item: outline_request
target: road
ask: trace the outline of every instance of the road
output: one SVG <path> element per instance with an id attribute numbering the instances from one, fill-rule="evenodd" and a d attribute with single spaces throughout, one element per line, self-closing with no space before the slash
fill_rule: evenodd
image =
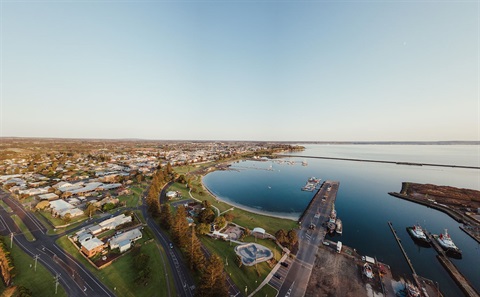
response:
<path id="1" fill-rule="evenodd" d="M 305 295 L 308 284 L 315 260 L 319 245 L 322 243 L 326 234 L 326 231 L 323 225 L 328 219 L 332 210 L 332 206 L 335 200 L 339 185 L 339 182 L 326 181 L 314 197 L 312 202 L 304 215 L 298 232 L 299 244 L 299 249 L 294 260 L 289 269 L 279 290 L 278 296 L 300 297 Z M 310 224 L 315 224 L 315 229 L 309 229 Z M 323 196 L 327 197 L 325 202 L 321 202 Z M 331 186 L 330 190 L 327 189 Z"/>
<path id="2" fill-rule="evenodd" d="M 185 296 L 190 297 L 194 296 L 195 283 L 187 266 L 183 261 L 179 251 L 175 248 L 170 248 L 170 241 L 166 233 L 161 229 L 159 227 L 155 221 L 148 212 L 145 198 L 147 195 L 149 188 L 148 186 L 142 195 L 143 203 L 139 207 L 145 219 L 148 226 L 152 231 L 156 239 L 162 246 L 166 253 L 168 262 L 173 272 L 173 276 L 176 289 L 178 296 Z M 171 183 L 167 183 L 162 190 L 159 199 L 165 194 L 165 191 Z"/>
<path id="3" fill-rule="evenodd" d="M 73 257 L 66 253 L 56 245 L 55 240 L 58 236 L 54 237 L 46 235 L 46 229 L 36 217 L 32 213 L 25 211 L 21 204 L 6 193 L 0 190 L 0 198 L 12 209 L 12 213 L 8 213 L 0 206 L 0 219 L 4 228 L 0 229 L 0 234 L 4 236 L 9 236 L 13 233 L 14 242 L 25 252 L 30 256 L 40 255 L 38 259 L 54 276 L 60 274 L 59 283 L 66 291 L 68 296 L 116 296 L 105 286 L 89 271 L 80 263 L 76 262 Z M 30 243 L 21 232 L 9 215 L 16 214 L 24 223 L 30 231 L 36 240 Z M 55 285 L 52 279 L 52 296 L 55 289 Z"/>

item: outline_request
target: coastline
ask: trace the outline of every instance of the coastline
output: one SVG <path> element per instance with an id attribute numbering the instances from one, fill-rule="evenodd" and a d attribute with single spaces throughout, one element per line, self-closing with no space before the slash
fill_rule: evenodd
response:
<path id="1" fill-rule="evenodd" d="M 203 177 L 207 174 L 204 174 L 200 175 L 200 182 L 202 186 L 202 188 L 206 191 L 215 199 L 222 202 L 235 208 L 241 209 L 241 210 L 259 215 L 263 215 L 264 216 L 277 218 L 286 219 L 294 221 L 298 221 L 299 217 L 300 217 L 301 213 L 298 214 L 298 217 L 292 216 L 288 216 L 285 212 L 284 214 L 280 213 L 276 213 L 263 211 L 256 209 L 250 208 L 246 206 L 233 202 L 227 200 L 215 194 L 204 184 L 203 179 Z M 213 172 L 217 170 L 216 168 L 212 168 L 214 169 L 210 169 L 207 173 L 209 173 Z M 227 164 L 231 165 L 232 161 Z"/>

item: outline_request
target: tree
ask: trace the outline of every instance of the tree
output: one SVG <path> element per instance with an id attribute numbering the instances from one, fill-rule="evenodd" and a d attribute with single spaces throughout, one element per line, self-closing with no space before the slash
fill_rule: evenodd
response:
<path id="1" fill-rule="evenodd" d="M 108 211 L 114 208 L 115 208 L 116 205 L 113 203 L 107 203 L 102 206 L 103 211 Z"/>
<path id="2" fill-rule="evenodd" d="M 203 200 L 202 203 L 202 207 L 205 208 L 209 208 L 211 207 L 211 203 L 207 200 Z"/>
<path id="3" fill-rule="evenodd" d="M 226 224 L 226 220 L 224 216 L 219 216 L 215 218 L 214 223 L 217 227 L 217 229 L 219 229 L 223 228 Z"/>
<path id="4" fill-rule="evenodd" d="M 33 295 L 32 291 L 29 289 L 23 286 L 18 286 L 20 287 L 17 287 L 12 297 L 29 297 Z"/>
<path id="5" fill-rule="evenodd" d="M 292 230 L 289 230 L 287 235 L 288 239 L 288 242 L 290 246 L 290 250 L 298 241 L 298 237 L 297 234 L 295 230 L 291 229 Z"/>
<path id="6" fill-rule="evenodd" d="M 227 212 L 222 216 L 224 216 L 226 220 L 230 222 L 233 221 L 234 217 L 233 213 L 231 212 Z"/>
<path id="7" fill-rule="evenodd" d="M 275 233 L 275 237 L 278 242 L 283 245 L 287 240 L 287 234 L 285 230 L 284 229 L 280 229 Z"/>
<path id="8" fill-rule="evenodd" d="M 98 208 L 95 203 L 88 203 L 86 209 L 85 208 L 84 214 L 90 217 L 95 214 L 95 213 L 98 209 Z"/>
<path id="9" fill-rule="evenodd" d="M 164 203 L 161 207 L 160 222 L 163 227 L 167 230 L 169 230 L 170 229 L 173 222 L 172 223 L 173 220 L 172 215 L 170 211 L 170 207 L 169 204 Z"/>
<path id="10" fill-rule="evenodd" d="M 194 228 L 192 227 L 190 232 L 188 233 L 190 234 L 189 239 L 190 243 L 186 251 L 185 252 L 186 257 L 188 261 L 190 270 L 193 271 L 203 271 L 205 263 L 205 257 L 201 249 L 201 244 L 194 231 Z"/>
<path id="11" fill-rule="evenodd" d="M 196 229 L 197 233 L 201 234 L 202 235 L 208 234 L 210 231 L 210 225 L 205 223 L 201 223 L 197 225 L 196 224 Z"/>
<path id="12" fill-rule="evenodd" d="M 215 219 L 215 214 L 211 208 L 205 208 L 199 213 L 198 218 L 200 223 L 208 223 L 208 224 L 212 223 Z"/>
<path id="13" fill-rule="evenodd" d="M 210 258 L 206 267 L 202 274 L 198 289 L 195 296 L 204 297 L 221 297 L 228 296 L 228 288 L 226 284 L 226 278 L 224 272 L 224 268 L 223 264 L 221 260 L 218 255 L 213 254 Z"/>
<path id="14" fill-rule="evenodd" d="M 172 234 L 173 240 L 181 247 L 185 247 L 188 243 L 188 238 L 187 236 L 189 227 L 188 224 L 186 217 L 186 211 L 184 206 L 180 205 L 177 209 L 177 211 L 174 218 L 172 228 Z"/>
<path id="15" fill-rule="evenodd" d="M 67 223 L 71 222 L 71 214 L 69 213 L 68 213 L 63 216 L 63 220 L 66 224 Z"/>

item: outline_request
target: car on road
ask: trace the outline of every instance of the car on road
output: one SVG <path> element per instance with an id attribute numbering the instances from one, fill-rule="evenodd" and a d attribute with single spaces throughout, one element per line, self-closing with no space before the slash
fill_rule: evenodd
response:
<path id="1" fill-rule="evenodd" d="M 171 243 L 169 243 L 170 248 L 173 249 L 173 244 Z"/>
<path id="2" fill-rule="evenodd" d="M 285 262 L 282 262 L 279 264 L 285 267 L 288 267 L 289 265 L 289 264 Z"/>
<path id="3" fill-rule="evenodd" d="M 276 279 L 281 279 L 282 278 L 280 274 L 276 273 L 275 272 L 274 277 L 278 278 Z"/>

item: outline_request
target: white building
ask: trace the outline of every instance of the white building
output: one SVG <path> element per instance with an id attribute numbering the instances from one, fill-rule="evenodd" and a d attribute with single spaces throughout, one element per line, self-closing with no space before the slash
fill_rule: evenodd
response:
<path id="1" fill-rule="evenodd" d="M 138 229 L 133 229 L 124 233 L 112 237 L 109 243 L 111 249 L 114 249 L 119 247 L 121 243 L 127 240 L 131 242 L 134 242 L 142 238 L 142 234 L 140 230 L 137 228 Z"/>

